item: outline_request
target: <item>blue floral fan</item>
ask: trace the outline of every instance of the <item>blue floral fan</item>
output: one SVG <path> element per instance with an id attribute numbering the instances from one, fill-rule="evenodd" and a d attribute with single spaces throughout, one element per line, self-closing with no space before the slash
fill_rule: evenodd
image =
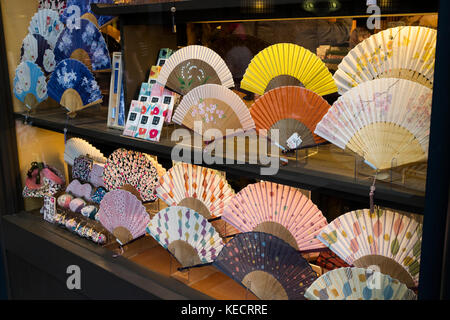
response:
<path id="1" fill-rule="evenodd" d="M 85 65 L 77 60 L 73 59 L 66 59 L 58 63 L 55 70 L 52 74 L 48 84 L 49 96 L 57 101 L 69 111 L 69 116 L 75 116 L 77 111 L 93 105 L 101 103 L 103 98 L 101 94 L 100 89 L 93 75 Z"/>
<path id="2" fill-rule="evenodd" d="M 29 61 L 25 61 L 20 63 L 16 69 L 14 81 L 14 94 L 20 101 L 24 103 L 26 107 L 30 110 L 36 106 L 43 101 L 47 99 L 47 86 L 44 73 L 38 65 Z"/>
<path id="3" fill-rule="evenodd" d="M 44 71 L 46 75 L 54 71 L 56 64 L 54 55 L 53 50 L 50 45 L 44 37 L 38 34 L 28 34 L 24 39 L 22 43 L 21 54 L 21 61 L 28 61 L 36 63 Z"/>
<path id="4" fill-rule="evenodd" d="M 101 33 L 92 22 L 85 19 L 80 19 L 80 29 L 74 29 L 65 28 L 58 38 L 54 51 L 55 57 L 57 63 L 67 58 L 74 58 L 84 63 L 89 69 L 90 65 L 94 71 L 105 70 L 111 69 L 111 60 L 106 43 Z"/>
<path id="5" fill-rule="evenodd" d="M 114 18 L 111 16 L 102 16 L 94 14 L 91 10 L 91 3 L 99 3 L 112 4 L 115 2 L 112 0 L 67 0 L 66 8 L 61 16 L 61 21 L 67 25 L 67 20 L 74 14 L 70 6 L 74 5 L 78 7 L 80 11 L 80 17 L 89 20 L 95 24 L 99 28 L 101 27 Z"/>
<path id="6" fill-rule="evenodd" d="M 301 253 L 279 238 L 267 233 L 259 232 L 250 232 L 246 233 L 237 234 L 232 240 L 228 242 L 219 254 L 213 265 L 251 291 L 259 298 L 265 300 L 292 300 L 305 299 L 304 294 L 307 288 L 317 279 L 317 275 L 312 269 L 306 260 L 302 257 Z"/>

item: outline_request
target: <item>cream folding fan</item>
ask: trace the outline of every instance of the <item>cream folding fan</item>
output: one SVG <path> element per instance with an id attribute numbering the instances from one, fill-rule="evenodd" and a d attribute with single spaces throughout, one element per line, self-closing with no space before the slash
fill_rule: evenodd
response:
<path id="1" fill-rule="evenodd" d="M 334 77 L 336 83 L 340 94 L 344 94 L 348 90 L 366 81 L 385 77 L 406 79 L 414 81 L 424 85 L 432 89 L 433 85 L 436 39 L 437 32 L 433 29 L 417 26 L 404 26 L 384 30 L 372 36 L 360 43 L 348 53 L 339 65 Z"/>
<path id="2" fill-rule="evenodd" d="M 218 129 L 223 133 L 223 137 L 227 135 L 227 129 L 232 130 L 234 135 L 245 132 L 255 128 L 255 124 L 246 105 L 237 94 L 223 86 L 214 84 L 205 84 L 192 90 L 182 99 L 173 116 L 172 120 L 176 123 L 187 127 L 202 135 L 209 129 Z"/>
<path id="3" fill-rule="evenodd" d="M 327 224 L 326 218 L 322 214 L 315 204 L 299 191 L 298 189 L 291 187 L 270 182 L 260 182 L 249 185 L 236 194 L 228 203 L 223 214 L 223 219 L 235 227 L 242 232 L 257 231 L 272 234 L 286 242 L 296 249 L 301 251 L 317 249 L 326 247 L 315 237 Z"/>
<path id="4" fill-rule="evenodd" d="M 189 267 L 212 262 L 223 247 L 223 242 L 219 235 L 212 225 L 200 214 L 189 208 L 178 206 L 166 208 L 162 210 L 152 218 L 146 229 L 146 231 L 166 249 L 173 254 L 183 267 Z"/>
<path id="5" fill-rule="evenodd" d="M 228 88 L 234 87 L 232 75 L 224 61 L 219 55 L 212 50 L 206 47 L 197 45 L 191 45 L 178 50 L 167 60 L 163 66 L 157 79 L 157 82 L 182 95 L 186 94 L 195 87 L 205 84 L 216 84 L 224 86 Z"/>
<path id="6" fill-rule="evenodd" d="M 333 270 L 326 273 L 317 279 L 305 292 L 305 297 L 309 300 L 416 300 L 417 297 L 415 293 L 397 280 L 393 279 L 389 276 L 369 269 L 359 268 L 352 268 L 348 267 Z"/>
<path id="7" fill-rule="evenodd" d="M 106 163 L 106 159 L 102 153 L 88 142 L 80 138 L 72 138 L 67 140 L 66 145 L 65 143 L 64 158 L 65 162 L 70 165 L 73 166 L 75 159 L 80 156 L 85 155 L 89 155 L 94 161 L 102 163 Z"/>
<path id="8" fill-rule="evenodd" d="M 343 149 L 347 148 L 363 157 L 366 163 L 377 170 L 381 170 L 414 162 L 426 160 L 428 151 L 432 90 L 420 84 L 409 80 L 390 78 L 385 78 L 365 82 L 347 92 L 336 101 L 316 127 L 315 133 Z"/>
<path id="9" fill-rule="evenodd" d="M 241 82 L 241 88 L 261 95 L 270 90 L 282 86 L 292 85 L 304 87 L 320 95 L 325 95 L 337 92 L 337 88 L 331 74 L 324 63 L 312 52 L 300 46 L 289 43 L 280 43 L 268 47 L 257 54 L 251 61 L 245 73 Z"/>
<path id="10" fill-rule="evenodd" d="M 177 163 L 163 176 L 159 178 L 159 184 L 156 190 L 158 197 L 170 206 L 182 206 L 190 208 L 204 216 L 205 218 L 210 219 L 221 217 L 225 206 L 234 195 L 234 191 L 223 176 L 216 170 L 190 164 L 182 163 Z M 221 221 L 216 220 L 212 223 L 222 236 L 237 233 L 237 230 Z"/>
<path id="11" fill-rule="evenodd" d="M 301 139 L 301 146 L 309 146 L 326 141 L 324 139 L 314 134 L 315 127 L 331 106 L 323 98 L 312 91 L 300 87 L 290 86 L 285 86 L 271 90 L 255 101 L 250 110 L 251 115 L 254 120 L 257 131 L 264 129 L 268 130 L 268 136 L 273 129 L 279 130 L 279 144 L 284 148 L 288 148 L 286 141 L 294 134 L 298 134 Z"/>
<path id="12" fill-rule="evenodd" d="M 350 265 L 365 268 L 375 265 L 379 267 L 381 273 L 387 274 L 404 283 L 409 287 L 413 287 L 417 285 L 419 278 L 422 231 L 422 224 L 410 217 L 399 213 L 381 209 L 375 209 L 373 213 L 367 209 L 348 212 L 333 221 L 319 233 L 318 239 L 325 244 L 342 259 Z"/>

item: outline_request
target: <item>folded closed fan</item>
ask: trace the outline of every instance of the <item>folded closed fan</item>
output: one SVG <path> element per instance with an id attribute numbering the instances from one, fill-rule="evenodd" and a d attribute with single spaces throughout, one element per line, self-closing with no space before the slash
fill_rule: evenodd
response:
<path id="1" fill-rule="evenodd" d="M 44 37 L 38 34 L 28 34 L 24 39 L 22 43 L 21 54 L 21 62 L 28 61 L 36 63 L 44 72 L 47 75 L 54 71 L 56 64 L 54 55 L 53 50 L 47 41 Z"/>
<path id="2" fill-rule="evenodd" d="M 327 224 L 326 219 L 316 205 L 297 189 L 292 187 L 270 182 L 260 182 L 249 185 L 237 193 L 227 204 L 223 213 L 223 219 L 235 227 L 242 232 L 256 231 L 263 232 L 274 235 L 283 240 L 294 248 L 301 251 L 312 250 L 326 247 L 316 238 L 319 233 Z"/>
<path id="3" fill-rule="evenodd" d="M 324 142 L 325 140 L 313 133 L 317 124 L 327 112 L 331 106 L 319 95 L 310 90 L 304 88 L 293 86 L 284 86 L 270 90 L 254 102 L 250 110 L 251 115 L 255 123 L 257 131 L 265 129 L 270 137 L 271 130 L 278 130 L 279 134 L 279 143 L 284 149 L 289 149 L 286 142 L 293 134 L 297 133 L 302 141 L 300 146 L 309 146 Z"/>
<path id="4" fill-rule="evenodd" d="M 108 49 L 105 41 L 101 33 L 93 23 L 85 19 L 80 19 L 80 29 L 73 28 L 73 29 L 66 28 L 60 35 L 58 39 L 54 50 L 55 58 L 58 63 L 66 58 L 70 58 L 78 60 L 86 65 L 92 71 L 111 70 L 111 61 Z"/>
<path id="5" fill-rule="evenodd" d="M 240 134 L 255 129 L 255 124 L 247 107 L 240 97 L 235 93 L 229 89 L 223 86 L 215 84 L 205 84 L 191 90 L 188 94 L 184 96 L 174 113 L 172 121 L 176 123 L 187 127 L 199 134 L 202 135 L 209 129 L 219 129 L 221 137 L 204 137 L 205 140 L 214 140 L 214 138 L 222 138 L 223 136 Z M 232 134 L 228 134 L 227 130 L 231 130 Z"/>
<path id="6" fill-rule="evenodd" d="M 417 300 L 416 294 L 402 283 L 388 275 L 368 269 L 362 268 L 355 268 L 347 267 L 333 270 L 324 274 L 315 281 L 306 291 L 305 296 L 308 300 Z"/>
<path id="7" fill-rule="evenodd" d="M 186 94 L 191 90 L 201 85 L 208 84 L 217 84 L 229 88 L 234 87 L 232 75 L 224 61 L 219 55 L 212 50 L 206 47 L 197 45 L 191 45 L 178 50 L 166 61 L 161 70 L 157 79 L 158 83 L 169 88 L 174 91 L 182 95 Z"/>
<path id="8" fill-rule="evenodd" d="M 365 82 L 348 91 L 336 101 L 316 127 L 315 133 L 343 149 L 348 149 L 363 157 L 366 163 L 376 170 L 383 170 L 415 162 L 426 161 L 428 154 L 432 90 L 418 83 L 408 80 L 393 78 L 383 78 Z"/>
<path id="9" fill-rule="evenodd" d="M 59 35 L 64 29 L 64 24 L 60 20 L 58 12 L 54 10 L 48 9 L 41 9 L 36 12 L 32 18 L 29 25 L 28 29 L 29 33 L 34 34 L 38 34 L 44 37 L 52 48 L 52 50 L 55 46 L 56 42 Z"/>
<path id="10" fill-rule="evenodd" d="M 337 92 L 337 88 L 331 74 L 325 64 L 312 52 L 298 45 L 290 43 L 279 43 L 268 47 L 258 53 L 251 61 L 245 73 L 241 82 L 241 88 L 255 93 L 261 95 L 270 90 L 282 86 L 300 86 L 310 90 L 322 96 Z"/>
<path id="11" fill-rule="evenodd" d="M 38 104 L 47 99 L 47 85 L 44 73 L 38 65 L 29 61 L 25 61 L 20 63 L 16 69 L 14 81 L 14 93 L 17 98 L 30 110 L 36 107 Z"/>
<path id="12" fill-rule="evenodd" d="M 410 287 L 414 287 L 418 284 L 419 278 L 422 231 L 422 224 L 409 216 L 384 209 L 375 209 L 372 214 L 367 208 L 346 213 L 333 221 L 320 232 L 318 238 L 343 260 L 350 265 L 357 267 L 367 268 L 374 265 L 378 267 L 380 272 L 398 280 Z"/>
<path id="13" fill-rule="evenodd" d="M 79 111 L 87 107 L 101 103 L 103 98 L 98 85 L 93 75 L 85 65 L 77 60 L 71 59 L 66 59 L 59 62 L 51 76 L 48 85 L 49 96 L 57 101 L 69 111 L 68 115 L 73 117 Z"/>
<path id="14" fill-rule="evenodd" d="M 213 263 L 213 265 L 230 277 L 247 288 L 259 298 L 263 300 L 304 300 L 304 294 L 307 288 L 317 279 L 317 275 L 307 261 L 302 257 L 301 253 L 282 240 L 273 235 L 261 232 L 250 232 L 239 234 L 235 236 L 226 244 Z"/>
<path id="15" fill-rule="evenodd" d="M 350 89 L 364 82 L 379 78 L 398 78 L 410 80 L 426 86 L 431 89 L 433 88 L 434 70 L 437 31 L 430 28 L 418 26 L 402 26 L 400 27 L 390 28 L 379 32 L 364 40 L 349 52 L 339 65 L 334 77 L 336 83 L 339 89 L 339 93 L 343 94 Z"/>
<path id="16" fill-rule="evenodd" d="M 166 249 L 173 254 L 183 267 L 189 267 L 212 262 L 223 248 L 223 242 L 219 235 L 213 226 L 209 223 L 205 217 L 191 209 L 180 206 L 172 206 L 162 210 L 152 218 L 146 229 L 148 233 Z"/>
<path id="17" fill-rule="evenodd" d="M 100 207 L 98 213 L 98 219 L 104 227 L 114 235 L 120 244 L 125 244 L 136 238 L 145 234 L 145 229 L 150 221 L 149 215 L 141 202 L 131 193 L 125 190 L 119 190 L 121 189 L 107 192 L 100 203 Z"/>

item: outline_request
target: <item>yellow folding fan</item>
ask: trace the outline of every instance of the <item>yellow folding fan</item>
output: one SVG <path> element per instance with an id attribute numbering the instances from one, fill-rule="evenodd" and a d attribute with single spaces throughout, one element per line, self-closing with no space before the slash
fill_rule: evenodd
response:
<path id="1" fill-rule="evenodd" d="M 260 52 L 253 58 L 248 67 L 241 82 L 241 88 L 255 93 L 261 95 L 270 90 L 282 86 L 294 85 L 304 87 L 320 95 L 325 95 L 337 92 L 337 87 L 331 74 L 324 63 L 312 52 L 298 45 L 287 43 L 280 43 L 268 47 Z"/>

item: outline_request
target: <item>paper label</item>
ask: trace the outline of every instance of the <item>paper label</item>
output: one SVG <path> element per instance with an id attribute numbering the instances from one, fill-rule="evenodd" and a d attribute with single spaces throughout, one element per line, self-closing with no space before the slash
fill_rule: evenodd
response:
<path id="1" fill-rule="evenodd" d="M 296 149 L 301 146 L 302 140 L 296 131 L 295 133 L 290 136 L 287 140 L 287 145 L 289 149 Z"/>
<path id="2" fill-rule="evenodd" d="M 141 102 L 134 100 L 130 103 L 130 108 L 123 135 L 130 136 L 134 136 L 138 129 L 138 127 L 140 120 L 141 115 L 144 104 Z"/>

